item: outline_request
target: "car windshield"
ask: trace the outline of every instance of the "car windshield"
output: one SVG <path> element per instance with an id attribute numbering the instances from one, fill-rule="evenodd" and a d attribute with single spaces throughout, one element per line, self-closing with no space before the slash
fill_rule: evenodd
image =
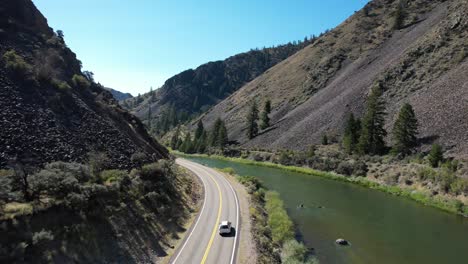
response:
<path id="1" fill-rule="evenodd" d="M 221 225 L 221 228 L 224 229 L 228 228 L 228 225 Z"/>

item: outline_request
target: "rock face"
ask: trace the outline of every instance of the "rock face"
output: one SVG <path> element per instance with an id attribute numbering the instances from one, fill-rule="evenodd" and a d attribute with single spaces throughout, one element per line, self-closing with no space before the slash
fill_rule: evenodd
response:
<path id="1" fill-rule="evenodd" d="M 190 69 L 174 76 L 167 80 L 162 87 L 154 91 L 154 95 L 150 93 L 126 101 L 124 105 L 128 106 L 135 115 L 143 120 L 147 119 L 149 106 L 152 110 L 152 115 L 156 118 L 166 109 L 171 105 L 175 105 L 179 113 L 184 112 L 187 116 L 192 114 L 205 111 L 234 92 L 245 84 L 266 71 L 270 68 L 306 46 L 309 42 L 294 43 L 296 44 L 291 43 L 271 48 L 267 48 L 259 50 L 253 50 L 230 57 L 225 60 L 206 63 L 195 69 Z"/>
<path id="2" fill-rule="evenodd" d="M 124 93 L 111 88 L 106 87 L 105 89 L 109 91 L 117 101 L 121 101 L 134 97 L 129 93 Z"/>
<path id="3" fill-rule="evenodd" d="M 402 27 L 396 31 L 393 27 L 398 1 L 375 0 L 310 45 L 270 69 L 209 110 L 202 118 L 207 128 L 219 117 L 225 120 L 229 133 L 229 138 L 238 141 L 243 147 L 254 148 L 306 150 L 311 144 L 319 144 L 323 133 L 332 138 L 339 138 L 343 132 L 346 116 L 350 111 L 361 118 L 365 110 L 366 97 L 372 86 L 380 86 L 384 92 L 383 97 L 386 103 L 386 127 L 389 132 L 402 104 L 408 102 L 412 104 L 420 124 L 419 135 L 424 150 L 434 142 L 441 143 L 451 156 L 468 159 L 468 88 L 468 62 L 467 58 L 468 28 L 468 3 L 462 0 L 446 1 L 407 1 Z M 260 105 L 268 99 L 272 101 L 271 127 L 252 140 L 248 140 L 245 133 L 247 112 L 252 101 L 256 100 Z"/>
<path id="4" fill-rule="evenodd" d="M 131 156 L 136 152 L 145 152 L 149 161 L 168 157 L 167 150 L 150 137 L 139 120 L 121 108 L 110 93 L 97 84 L 91 83 L 82 87 L 73 80 L 75 76 L 81 76 L 80 64 L 75 55 L 55 33 L 48 27 L 45 19 L 30 0 L 9 0 L 0 2 L 0 62 L 0 168 L 6 167 L 8 163 L 17 161 L 39 165 L 53 161 L 85 161 L 89 152 L 105 152 L 111 160 L 111 168 L 129 168 L 133 166 Z M 9 68 L 3 55 L 9 51 L 13 51 L 30 66 L 22 69 Z"/>

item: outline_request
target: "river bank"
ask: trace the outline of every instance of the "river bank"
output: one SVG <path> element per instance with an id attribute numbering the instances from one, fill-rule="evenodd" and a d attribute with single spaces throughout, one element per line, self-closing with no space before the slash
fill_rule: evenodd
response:
<path id="1" fill-rule="evenodd" d="M 293 220 L 295 228 L 300 231 L 298 239 L 315 252 L 321 263 L 341 264 L 374 263 L 390 264 L 397 263 L 427 264 L 434 263 L 459 263 L 460 260 L 468 258 L 468 253 L 465 249 L 468 242 L 466 235 L 468 231 L 468 219 L 428 206 L 424 206 L 413 200 L 354 184 L 271 167 L 250 165 L 229 161 L 204 157 L 186 157 L 187 159 L 209 167 L 220 169 L 231 167 L 237 175 L 252 176 L 261 181 L 262 185 L 279 193 L 289 217 Z M 335 241 L 338 237 L 350 241 L 351 246 L 344 247 L 336 245 Z"/>
<path id="2" fill-rule="evenodd" d="M 347 182 L 394 195 L 404 197 L 418 202 L 425 205 L 437 208 L 441 210 L 466 217 L 468 217 L 468 206 L 462 202 L 460 200 L 438 194 L 437 195 L 433 195 L 423 190 L 419 190 L 409 187 L 403 187 L 395 185 L 386 185 L 372 180 L 368 178 L 342 175 L 332 172 L 327 172 L 311 169 L 312 168 L 285 165 L 269 162 L 264 162 L 241 158 L 234 158 L 217 155 L 195 154 L 189 154 L 178 152 L 173 152 L 174 154 L 189 157 L 207 157 L 215 159 L 239 163 L 249 165 L 253 165 L 279 169 L 294 172 L 321 177 L 337 181 Z"/>
<path id="3" fill-rule="evenodd" d="M 268 190 L 259 180 L 254 177 L 237 175 L 232 168 L 218 169 L 225 174 L 227 178 L 233 179 L 244 187 L 245 192 L 249 197 L 249 211 L 248 209 L 250 234 L 255 243 L 256 253 L 256 263 L 296 263 L 319 264 L 318 260 L 313 256 L 311 251 L 301 242 L 296 239 L 295 235 L 296 231 L 293 222 L 288 215 L 279 194 L 276 192 Z"/>

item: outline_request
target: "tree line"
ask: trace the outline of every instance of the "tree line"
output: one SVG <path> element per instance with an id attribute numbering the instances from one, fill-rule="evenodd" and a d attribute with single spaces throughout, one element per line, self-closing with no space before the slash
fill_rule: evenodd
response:
<path id="1" fill-rule="evenodd" d="M 408 103 L 403 104 L 400 110 L 391 132 L 393 144 L 390 148 L 386 146 L 385 139 L 387 132 L 384 127 L 386 114 L 385 109 L 385 105 L 381 97 L 382 94 L 380 86 L 375 86 L 371 91 L 368 97 L 366 111 L 362 119 L 356 118 L 353 113 L 349 114 L 346 122 L 345 129 L 341 144 L 346 153 L 350 154 L 367 155 L 382 155 L 390 151 L 391 154 L 405 156 L 410 155 L 417 145 L 418 121 L 412 106 Z M 443 159 L 441 146 L 434 144 L 430 153 L 429 158 L 432 166 L 436 167 Z"/>
<path id="2" fill-rule="evenodd" d="M 204 126 L 203 121 L 200 119 L 197 124 L 197 128 L 196 129 L 193 138 L 191 133 L 187 132 L 183 138 L 181 135 L 180 126 L 177 127 L 171 139 L 170 144 L 171 148 L 186 153 L 205 153 L 210 147 L 213 148 L 224 149 L 227 145 L 229 141 L 228 136 L 228 132 L 225 123 L 222 119 L 218 118 L 215 122 L 213 126 L 210 131 L 207 131 Z"/>

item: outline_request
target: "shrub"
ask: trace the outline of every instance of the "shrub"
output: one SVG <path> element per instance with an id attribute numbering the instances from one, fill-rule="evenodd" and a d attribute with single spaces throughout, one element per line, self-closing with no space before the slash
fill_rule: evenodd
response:
<path id="1" fill-rule="evenodd" d="M 348 176 L 352 175 L 353 171 L 352 165 L 349 163 L 345 161 L 341 161 L 343 162 L 340 162 L 336 170 L 337 173 L 340 174 Z"/>
<path id="2" fill-rule="evenodd" d="M 362 161 L 355 161 L 353 165 L 353 174 L 356 176 L 361 176 L 365 177 L 366 176 L 368 171 L 368 167 L 366 163 Z"/>
<path id="3" fill-rule="evenodd" d="M 11 202 L 13 203 L 9 203 L 5 204 L 4 209 L 5 214 L 10 215 L 13 219 L 15 216 L 28 215 L 32 214 L 33 210 L 33 208 L 31 204 L 27 203 L 23 203 Z"/>
<path id="4" fill-rule="evenodd" d="M 119 182 L 127 175 L 127 172 L 122 170 L 118 170 L 112 169 L 114 170 L 105 170 L 100 173 L 100 177 L 101 181 L 106 183 Z"/>
<path id="5" fill-rule="evenodd" d="M 141 167 L 148 159 L 148 155 L 146 153 L 140 152 L 139 151 L 134 153 L 133 153 L 131 157 L 131 161 L 137 165 L 137 166 Z"/>
<path id="6" fill-rule="evenodd" d="M 163 176 L 168 176 L 172 175 L 172 165 L 169 161 L 163 160 L 159 160 L 158 162 L 149 164 L 143 166 L 140 172 L 140 175 L 143 180 L 157 181 L 161 179 L 167 178 Z"/>
<path id="7" fill-rule="evenodd" d="M 307 249 L 303 244 L 293 239 L 292 239 L 285 242 L 281 251 L 281 259 L 282 263 L 304 263 L 305 260 L 307 255 L 308 250 Z"/>
<path id="8" fill-rule="evenodd" d="M 226 167 L 226 168 L 221 169 L 222 172 L 232 175 L 236 174 L 235 173 L 234 169 L 230 167 Z"/>
<path id="9" fill-rule="evenodd" d="M 65 91 L 71 89 L 70 85 L 67 82 L 58 80 L 54 78 L 50 81 L 53 86 L 58 89 L 61 90 Z"/>
<path id="10" fill-rule="evenodd" d="M 100 173 L 108 167 L 110 163 L 110 160 L 106 153 L 100 152 L 90 152 L 88 155 L 88 163 L 92 174 L 95 178 L 99 179 L 99 177 Z"/>
<path id="11" fill-rule="evenodd" d="M 51 241 L 55 238 L 54 237 L 51 231 L 47 231 L 43 229 L 39 232 L 37 232 L 33 233 L 32 237 L 32 241 L 33 245 L 36 245 L 41 244 L 47 241 Z"/>
<path id="12" fill-rule="evenodd" d="M 74 86 L 75 87 L 85 89 L 89 88 L 91 84 L 90 83 L 85 77 L 81 75 L 75 74 L 72 78 L 72 82 Z"/>
<path id="13" fill-rule="evenodd" d="M 16 75 L 20 77 L 23 77 L 31 74 L 32 72 L 32 67 L 20 56 L 13 50 L 8 50 L 10 51 L 5 52 L 3 56 L 3 61 L 4 59 L 6 69 L 10 71 Z"/>
<path id="14" fill-rule="evenodd" d="M 450 188 L 454 194 L 459 195 L 459 194 L 468 195 L 468 179 L 461 178 L 457 178 L 451 185 Z"/>

